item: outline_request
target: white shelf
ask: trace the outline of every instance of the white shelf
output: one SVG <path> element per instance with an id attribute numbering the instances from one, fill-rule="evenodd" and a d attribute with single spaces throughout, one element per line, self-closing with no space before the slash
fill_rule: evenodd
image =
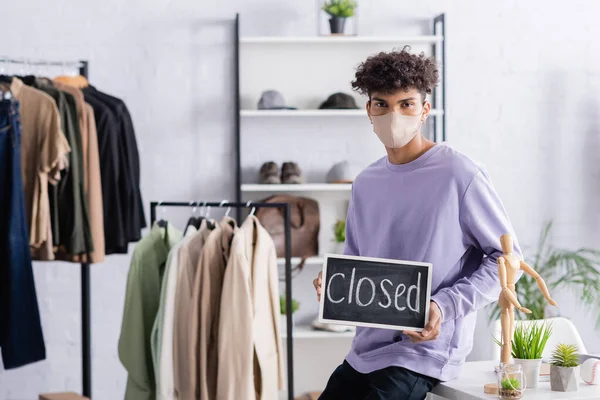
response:
<path id="1" fill-rule="evenodd" d="M 351 192 L 352 184 L 337 184 L 315 183 L 313 184 L 242 184 L 241 188 L 242 192 L 267 192 L 271 193 L 286 192 Z"/>
<path id="2" fill-rule="evenodd" d="M 366 116 L 366 111 L 363 109 L 339 110 L 320 110 L 315 110 L 241 110 L 241 117 L 329 117 L 352 116 Z"/>
<path id="3" fill-rule="evenodd" d="M 398 45 L 405 44 L 432 44 L 442 42 L 443 36 L 426 35 L 421 36 L 407 36 L 389 37 L 367 36 L 274 36 L 264 36 L 244 37 L 240 38 L 240 44 L 366 44 L 370 43 L 381 44 L 394 44 Z"/>
<path id="4" fill-rule="evenodd" d="M 366 109 L 342 110 L 320 110 L 315 110 L 241 110 L 241 116 L 250 118 L 261 117 L 366 117 Z M 434 116 L 443 115 L 443 110 L 432 109 L 430 115 Z"/>
<path id="5" fill-rule="evenodd" d="M 310 326 L 306 325 L 296 325 L 294 328 L 293 339 L 337 339 L 341 338 L 352 339 L 355 335 L 355 331 L 345 332 L 331 332 L 327 331 L 315 330 Z M 283 339 L 287 338 L 287 332 L 282 329 L 285 327 L 282 327 L 281 336 Z"/>
<path id="6" fill-rule="evenodd" d="M 317 257 L 308 257 L 305 262 L 305 265 L 322 265 L 324 261 L 324 258 L 320 256 L 315 256 Z M 299 264 L 301 262 L 301 258 L 299 257 L 292 257 L 291 260 L 292 267 Z M 276 263 L 280 266 L 284 266 L 285 264 L 285 258 L 278 258 Z"/>

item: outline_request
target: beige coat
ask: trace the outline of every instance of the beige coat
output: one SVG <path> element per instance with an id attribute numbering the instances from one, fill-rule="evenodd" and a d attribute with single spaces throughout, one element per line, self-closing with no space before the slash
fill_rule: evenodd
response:
<path id="1" fill-rule="evenodd" d="M 194 384 L 196 377 L 196 360 L 195 351 L 191 346 L 197 339 L 197 331 L 192 331 L 191 326 L 197 323 L 197 315 L 192 314 L 192 307 L 194 302 L 193 291 L 200 256 L 205 242 L 211 231 L 207 227 L 206 220 L 203 220 L 199 231 L 179 248 L 179 267 L 175 303 L 173 352 L 174 360 L 174 387 L 177 398 L 183 400 L 192 400 L 197 398 L 194 389 Z"/>
<path id="2" fill-rule="evenodd" d="M 275 246 L 271 237 L 254 216 L 249 216 L 234 237 L 231 246 L 230 257 L 225 272 L 221 298 L 221 306 L 219 326 L 217 400 L 270 400 L 278 398 L 278 389 L 283 389 L 283 361 L 279 325 L 279 304 L 278 275 Z"/>
<path id="3" fill-rule="evenodd" d="M 219 228 L 214 229 L 206 240 L 199 263 L 194 288 L 194 301 L 192 307 L 192 315 L 199 317 L 192 320 L 198 323 L 191 326 L 192 332 L 198 332 L 196 342 L 192 344 L 196 350 L 197 360 L 197 378 L 195 390 L 199 393 L 200 399 L 216 399 L 218 356 L 218 333 L 222 287 L 225 270 L 229 258 L 231 241 L 238 229 L 235 220 L 225 217 L 219 224 Z"/>

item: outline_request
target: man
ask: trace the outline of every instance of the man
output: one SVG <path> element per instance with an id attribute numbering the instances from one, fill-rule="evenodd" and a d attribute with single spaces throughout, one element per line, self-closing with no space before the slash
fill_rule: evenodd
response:
<path id="1" fill-rule="evenodd" d="M 497 258 L 501 255 L 500 236 L 506 233 L 514 235 L 509 219 L 485 171 L 466 156 L 443 144 L 436 144 L 422 136 L 421 129 L 432 108 L 426 98 L 440 78 L 434 62 L 423 55 L 413 55 L 406 49 L 378 54 L 370 57 L 358 67 L 352 86 L 358 92 L 368 96 L 366 108 L 375 133 L 384 145 L 387 155 L 366 168 L 354 181 L 347 219 L 345 254 L 426 262 L 432 263 L 432 293 L 429 319 L 422 332 L 402 331 L 359 327 L 346 360 L 332 374 L 320 399 L 422 399 L 438 382 L 456 378 L 472 345 L 477 311 L 498 298 L 500 288 L 498 276 Z M 320 272 L 313 284 L 320 298 L 322 281 Z M 515 245 L 515 255 L 520 256 L 519 246 Z"/>

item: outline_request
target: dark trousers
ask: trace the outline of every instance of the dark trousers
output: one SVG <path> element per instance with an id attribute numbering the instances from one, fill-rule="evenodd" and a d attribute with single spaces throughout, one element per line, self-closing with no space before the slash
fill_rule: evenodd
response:
<path id="1" fill-rule="evenodd" d="M 0 346 L 2 353 L 4 368 L 9 369 L 45 359 L 45 350 L 34 282 L 29 244 L 29 237 L 25 211 L 25 204 L 21 171 L 21 129 L 18 103 L 7 100 L 0 100 Z"/>
<path id="2" fill-rule="evenodd" d="M 389 367 L 367 374 L 363 374 L 357 371 L 345 361 L 332 374 L 325 389 L 319 398 L 321 400 L 336 400 L 340 399 L 349 400 L 423 400 L 428 392 L 432 390 L 434 386 L 438 384 L 439 380 L 413 372 L 401 367 Z"/>

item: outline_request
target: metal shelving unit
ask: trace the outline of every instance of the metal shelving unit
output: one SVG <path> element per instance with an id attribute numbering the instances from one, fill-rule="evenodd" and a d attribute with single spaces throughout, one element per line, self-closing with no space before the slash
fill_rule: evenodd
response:
<path id="1" fill-rule="evenodd" d="M 242 202 L 243 193 L 274 193 L 329 192 L 350 193 L 352 185 L 311 183 L 302 185 L 265 185 L 242 183 L 241 119 L 276 118 L 327 118 L 336 119 L 340 117 L 347 118 L 364 117 L 367 113 L 363 110 L 250 110 L 241 108 L 240 77 L 240 46 L 273 46 L 273 52 L 284 46 L 318 46 L 362 46 L 370 44 L 393 45 L 411 44 L 431 46 L 431 52 L 441 64 L 441 85 L 434 90 L 432 98 L 433 141 L 446 141 L 446 99 L 445 18 L 444 14 L 436 16 L 432 21 L 431 35 L 383 37 L 375 36 L 309 36 L 305 37 L 291 36 L 286 37 L 264 36 L 240 37 L 240 17 L 237 13 L 235 20 L 234 36 L 235 100 L 234 115 L 236 155 L 236 202 Z M 297 326 L 291 332 L 292 336 L 304 339 L 317 339 L 353 337 L 354 333 L 336 333 L 315 331 L 309 326 Z M 287 396 L 290 400 L 294 399 L 293 348 L 288 348 L 288 391 Z M 310 257 L 307 262 L 314 265 L 322 264 L 322 257 Z M 278 260 L 279 265 L 285 264 L 283 260 Z M 238 208 L 238 220 L 242 216 Z M 292 293 L 286 290 L 286 297 Z M 291 263 L 298 260 L 292 258 Z M 289 297 L 286 303 L 290 303 Z"/>

